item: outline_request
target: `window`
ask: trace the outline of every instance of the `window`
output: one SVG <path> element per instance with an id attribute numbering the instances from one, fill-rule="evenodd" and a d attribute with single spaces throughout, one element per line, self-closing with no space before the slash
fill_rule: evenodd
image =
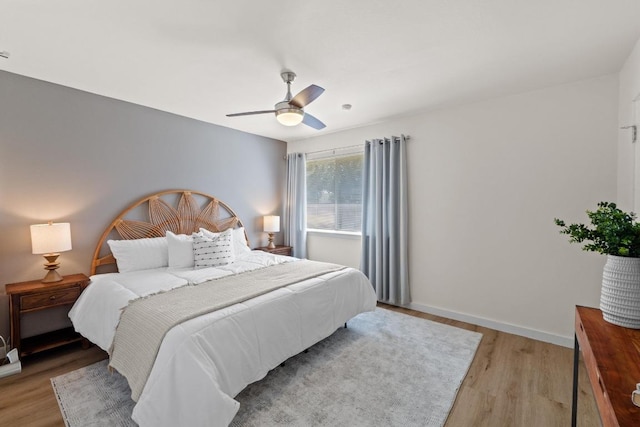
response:
<path id="1" fill-rule="evenodd" d="M 363 152 L 359 152 L 329 157 L 318 158 L 308 157 L 306 165 L 307 191 L 307 228 L 311 229 L 356 232 L 361 232 Z"/>

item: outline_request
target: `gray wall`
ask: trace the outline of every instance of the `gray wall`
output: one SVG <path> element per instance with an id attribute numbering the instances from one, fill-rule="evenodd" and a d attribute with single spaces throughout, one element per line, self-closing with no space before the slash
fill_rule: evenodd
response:
<path id="1" fill-rule="evenodd" d="M 61 273 L 89 272 L 92 253 L 103 230 L 120 211 L 143 196 L 167 189 L 187 188 L 211 194 L 230 205 L 245 223 L 253 247 L 264 245 L 266 238 L 260 231 L 262 215 L 270 213 L 280 214 L 284 176 L 285 143 L 124 102 L 0 71 L 0 291 L 4 292 L 4 284 L 44 277 L 43 257 L 31 254 L 29 225 L 50 220 L 71 223 L 73 250 L 60 255 Z M 0 334 L 8 336 L 8 303 L 5 295 L 0 295 Z M 48 318 L 35 318 L 24 325 L 34 333 L 47 328 Z"/>

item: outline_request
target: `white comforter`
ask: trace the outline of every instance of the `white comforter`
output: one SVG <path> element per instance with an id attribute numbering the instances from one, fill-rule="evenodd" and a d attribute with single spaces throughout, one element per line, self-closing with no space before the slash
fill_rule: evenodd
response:
<path id="1" fill-rule="evenodd" d="M 140 426 L 228 426 L 240 405 L 232 398 L 249 384 L 260 379 L 280 363 L 333 333 L 335 329 L 357 314 L 375 309 L 376 297 L 371 285 L 363 274 L 353 269 L 347 269 L 297 283 L 191 320 L 173 328 L 165 337 L 146 385 L 133 411 L 133 418 Z M 85 290 L 72 309 L 69 315 L 77 331 L 106 351 L 111 346 L 121 310 L 133 299 L 192 283 L 199 283 L 210 279 L 296 259 L 253 250 L 241 256 L 228 266 L 198 270 L 178 270 L 162 269 L 92 276 L 92 284 Z"/>

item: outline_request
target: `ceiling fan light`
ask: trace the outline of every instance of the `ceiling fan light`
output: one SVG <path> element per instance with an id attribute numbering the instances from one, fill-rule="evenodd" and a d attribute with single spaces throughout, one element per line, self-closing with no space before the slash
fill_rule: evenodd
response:
<path id="1" fill-rule="evenodd" d="M 301 123 L 304 116 L 304 112 L 299 109 L 287 108 L 289 109 L 283 109 L 276 111 L 276 117 L 278 121 L 283 125 L 288 126 L 295 126 Z"/>

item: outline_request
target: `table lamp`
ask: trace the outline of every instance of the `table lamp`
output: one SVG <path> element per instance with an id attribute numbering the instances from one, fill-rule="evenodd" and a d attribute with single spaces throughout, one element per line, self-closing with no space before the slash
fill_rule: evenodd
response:
<path id="1" fill-rule="evenodd" d="M 64 278 L 56 271 L 60 264 L 57 260 L 61 252 L 71 250 L 72 248 L 70 229 L 70 223 L 54 223 L 50 221 L 48 224 L 38 224 L 30 226 L 31 233 L 32 251 L 33 254 L 42 254 L 47 261 L 44 265 L 48 271 L 41 283 L 48 283 L 60 281 Z"/>
<path id="2" fill-rule="evenodd" d="M 263 230 L 268 233 L 268 245 L 267 247 L 271 249 L 275 248 L 275 245 L 273 241 L 274 237 L 274 233 L 279 232 L 280 230 L 280 216 L 268 215 L 263 217 Z"/>

